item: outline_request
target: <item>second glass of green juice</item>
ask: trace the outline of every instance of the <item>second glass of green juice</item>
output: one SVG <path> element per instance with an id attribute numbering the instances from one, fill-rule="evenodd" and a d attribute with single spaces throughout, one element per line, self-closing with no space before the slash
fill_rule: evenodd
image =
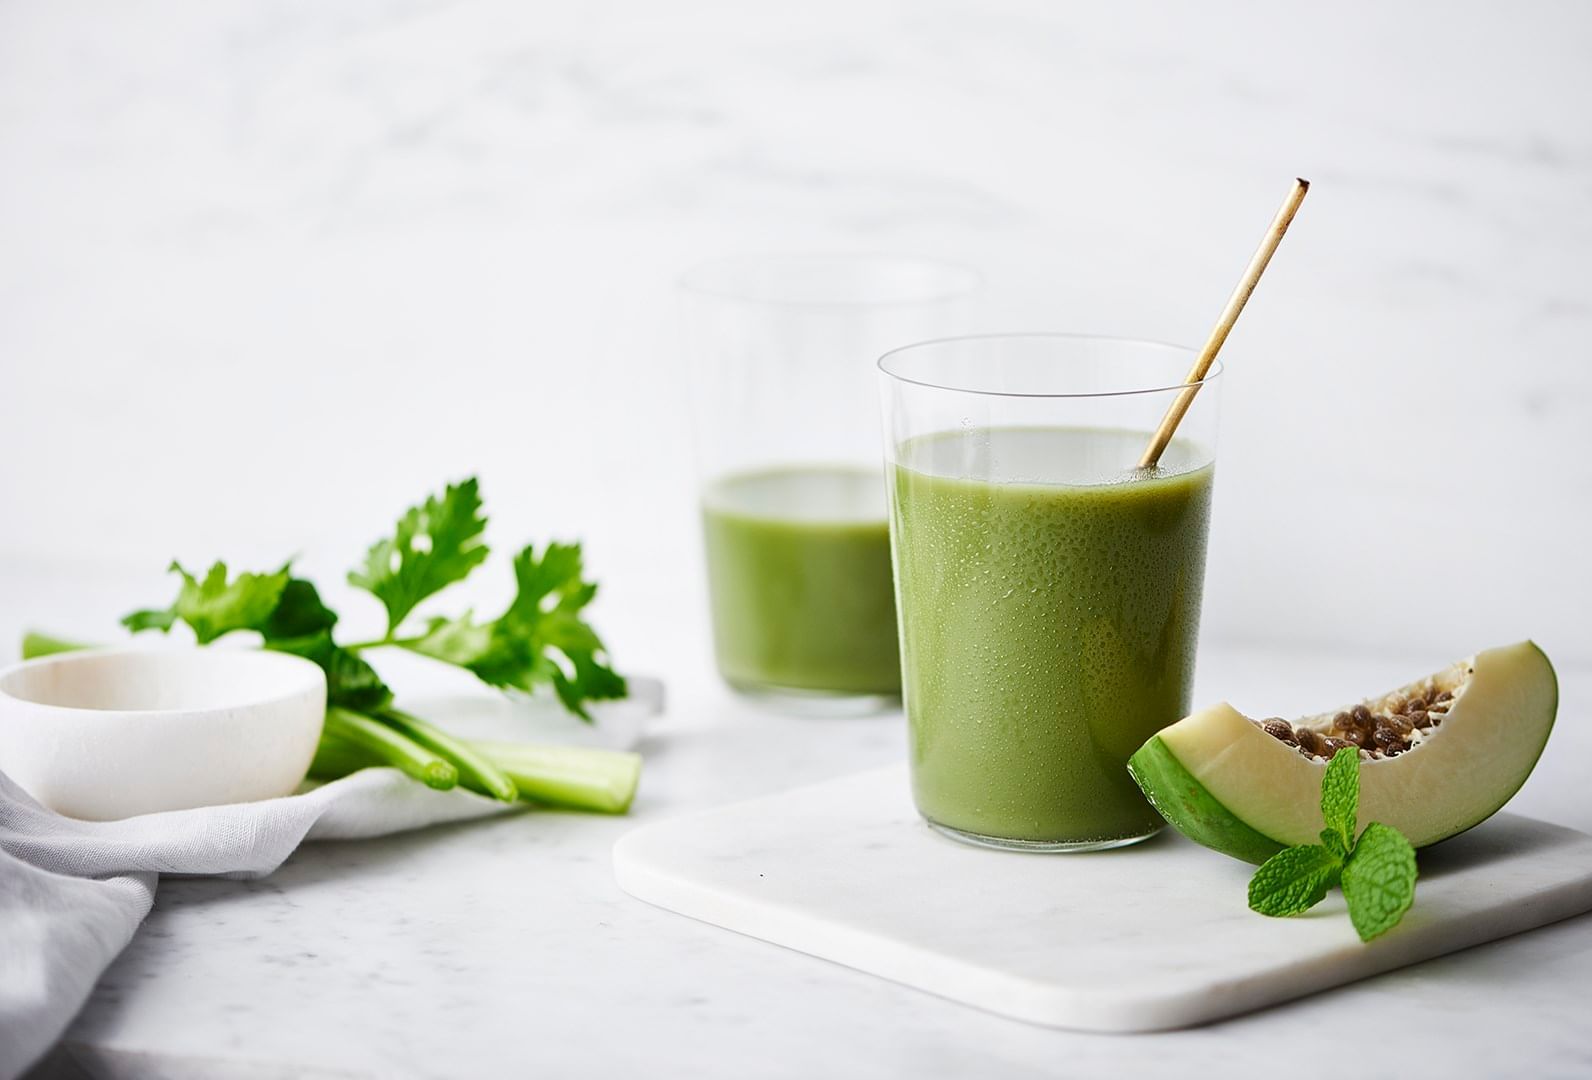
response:
<path id="1" fill-rule="evenodd" d="M 691 358 L 696 442 L 702 472 L 701 501 L 715 656 L 720 674 L 732 688 L 791 712 L 860 713 L 895 704 L 902 687 L 884 486 L 872 382 L 874 360 L 887 347 L 958 333 L 978 278 L 962 267 L 926 259 L 883 255 L 787 254 L 738 256 L 699 266 L 682 278 L 687 348 Z"/>
<path id="2" fill-rule="evenodd" d="M 891 522 L 915 801 L 929 825 L 957 839 L 991 846 L 1044 851 L 1098 850 L 1142 840 L 1164 824 L 1127 774 L 1127 760 L 1147 738 L 1189 711 L 1214 473 L 1218 367 L 1200 385 L 1183 385 L 1193 354 L 1181 348 L 1143 341 L 1037 334 L 956 339 L 903 348 L 881 359 L 892 506 Z M 1168 407 L 1182 397 L 1189 405 L 1173 439 L 1152 467 L 1140 462 Z"/>

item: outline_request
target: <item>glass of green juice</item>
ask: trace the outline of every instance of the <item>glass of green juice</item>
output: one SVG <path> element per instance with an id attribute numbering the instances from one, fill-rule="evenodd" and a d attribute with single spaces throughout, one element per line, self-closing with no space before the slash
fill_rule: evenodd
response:
<path id="1" fill-rule="evenodd" d="M 960 331 L 978 277 L 962 267 L 931 260 L 887 255 L 774 254 L 738 256 L 702 265 L 686 273 L 681 283 L 691 381 L 715 656 L 719 672 L 731 687 L 788 711 L 824 714 L 864 714 L 898 703 L 901 683 L 885 492 L 873 387 L 874 361 L 885 348 Z"/>
<path id="2" fill-rule="evenodd" d="M 932 828 L 960 840 L 994 847 L 1041 851 L 1089 851 L 1121 846 L 1149 837 L 1164 825 L 1126 771 L 1127 758 L 1151 735 L 1188 712 L 1195 660 L 1216 447 L 1220 366 L 1199 384 L 1184 385 L 1193 352 L 1156 342 L 1056 334 L 1014 334 L 933 341 L 888 352 L 879 362 L 886 434 L 893 547 L 913 791 L 917 807 Z M 1192 403 L 1156 466 L 1141 468 L 1140 460 L 1170 404 L 1193 390 Z"/>

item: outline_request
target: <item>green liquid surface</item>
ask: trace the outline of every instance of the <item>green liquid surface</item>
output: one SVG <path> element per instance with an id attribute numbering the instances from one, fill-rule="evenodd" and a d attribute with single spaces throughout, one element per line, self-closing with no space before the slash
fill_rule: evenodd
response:
<path id="1" fill-rule="evenodd" d="M 920 811 L 933 822 L 984 837 L 1050 843 L 1091 843 L 1144 835 L 1162 824 L 1126 772 L 1127 759 L 1151 734 L 1187 713 L 1194 667 L 1213 473 L 1208 453 L 1190 443 L 1175 440 L 1152 475 L 1130 470 L 1149 436 L 1119 430 L 1015 428 L 967 430 L 917 438 L 903 446 L 893 476 L 893 510 L 914 793 Z"/>
<path id="2" fill-rule="evenodd" d="M 883 477 L 875 470 L 814 466 L 733 474 L 713 484 L 704 497 L 703 515 L 717 665 L 727 681 L 744 689 L 771 688 L 850 694 L 898 694 L 901 680 Z"/>

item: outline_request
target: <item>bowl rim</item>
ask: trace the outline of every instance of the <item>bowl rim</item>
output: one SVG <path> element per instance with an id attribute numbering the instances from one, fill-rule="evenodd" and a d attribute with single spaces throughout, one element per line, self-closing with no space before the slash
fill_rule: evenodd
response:
<path id="1" fill-rule="evenodd" d="M 245 710 L 257 710 L 292 701 L 308 693 L 326 692 L 325 671 L 312 661 L 294 654 L 261 648 L 215 648 L 204 646 L 181 648 L 145 648 L 113 645 L 52 654 L 18 662 L 0 669 L 0 704 L 8 712 L 30 711 L 93 722 L 96 718 L 108 721 L 131 716 L 142 718 L 191 718 Z M 181 658 L 178 662 L 189 662 L 201 656 L 200 664 L 225 657 L 221 662 L 274 665 L 282 671 L 282 687 L 265 694 L 249 696 L 240 695 L 236 700 L 193 708 L 94 708 L 41 702 L 12 692 L 6 685 L 15 675 L 26 670 L 56 666 L 69 667 L 117 657 L 147 657 L 151 664 Z"/>

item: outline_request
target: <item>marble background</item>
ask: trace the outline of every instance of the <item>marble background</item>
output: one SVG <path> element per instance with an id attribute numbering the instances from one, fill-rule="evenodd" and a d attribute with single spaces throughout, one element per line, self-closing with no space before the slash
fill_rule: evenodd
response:
<path id="1" fill-rule="evenodd" d="M 439 2 L 435 0 L 2 1 L 0 30 L 0 563 L 9 575 L 104 573 L 147 601 L 171 555 L 267 562 L 297 550 L 310 570 L 334 576 L 402 505 L 441 480 L 479 469 L 503 539 L 576 533 L 586 539 L 622 656 L 646 668 L 676 662 L 655 626 L 678 617 L 702 626 L 693 478 L 670 285 L 679 268 L 706 256 L 754 247 L 897 249 L 966 260 L 988 275 L 987 328 L 1057 328 L 1199 341 L 1293 174 L 1314 180 L 1311 198 L 1229 347 L 1224 439 L 1206 625 L 1209 638 L 1398 651 L 1437 660 L 1530 634 L 1562 661 L 1589 661 L 1592 402 L 1592 7 L 1576 3 L 870 3 Z M 690 634 L 688 663 L 706 665 L 705 635 Z"/>

